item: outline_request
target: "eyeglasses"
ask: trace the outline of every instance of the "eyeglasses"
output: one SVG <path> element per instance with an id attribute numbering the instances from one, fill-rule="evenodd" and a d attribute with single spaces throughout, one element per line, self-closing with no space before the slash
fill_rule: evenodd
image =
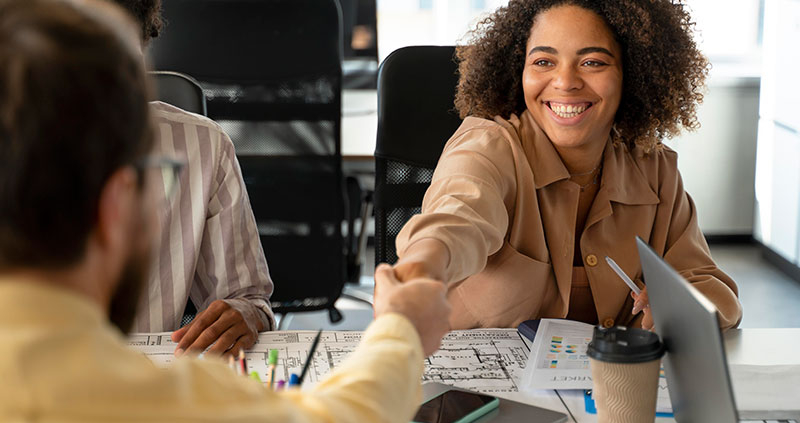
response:
<path id="1" fill-rule="evenodd" d="M 167 199 L 171 199 L 174 193 L 175 188 L 178 183 L 180 174 L 186 162 L 166 157 L 146 157 L 135 162 L 133 165 L 142 175 L 147 168 L 160 168 L 164 188 L 164 192 Z"/>

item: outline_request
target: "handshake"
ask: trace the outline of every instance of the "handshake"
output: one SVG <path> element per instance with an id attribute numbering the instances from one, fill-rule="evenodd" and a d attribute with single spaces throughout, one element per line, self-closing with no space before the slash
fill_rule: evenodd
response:
<path id="1" fill-rule="evenodd" d="M 392 266 L 382 263 L 375 271 L 375 296 L 374 303 L 375 317 L 391 313 L 398 313 L 410 320 L 420 336 L 424 353 L 427 356 L 439 349 L 442 337 L 450 330 L 449 321 L 451 308 L 446 297 L 447 288 L 443 282 L 427 278 L 415 278 L 402 282 L 398 279 Z"/>

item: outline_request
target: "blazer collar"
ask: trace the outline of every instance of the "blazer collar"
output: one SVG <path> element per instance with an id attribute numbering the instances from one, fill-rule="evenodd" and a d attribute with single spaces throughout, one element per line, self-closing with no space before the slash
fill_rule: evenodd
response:
<path id="1" fill-rule="evenodd" d="M 659 198 L 637 166 L 630 152 L 624 144 L 616 145 L 609 139 L 604 150 L 603 165 L 602 187 L 607 190 L 608 200 L 628 205 L 659 204 Z M 520 121 L 520 136 L 533 173 L 535 186 L 537 190 L 559 181 L 569 179 L 570 175 L 550 140 L 533 119 L 528 110 L 522 113 Z"/>

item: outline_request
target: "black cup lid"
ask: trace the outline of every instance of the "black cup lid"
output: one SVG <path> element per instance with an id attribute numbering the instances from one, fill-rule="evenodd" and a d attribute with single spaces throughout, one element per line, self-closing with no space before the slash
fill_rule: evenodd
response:
<path id="1" fill-rule="evenodd" d="M 639 363 L 659 359 L 665 354 L 665 348 L 658 335 L 647 330 L 618 326 L 610 328 L 604 328 L 599 326 L 594 329 L 593 338 L 587 349 L 587 356 L 600 361 L 618 363 Z"/>

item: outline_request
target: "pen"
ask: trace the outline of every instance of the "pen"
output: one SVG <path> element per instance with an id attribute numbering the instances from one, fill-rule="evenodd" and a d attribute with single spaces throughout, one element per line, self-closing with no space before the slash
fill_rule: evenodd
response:
<path id="1" fill-rule="evenodd" d="M 270 349 L 268 359 L 269 370 L 268 371 L 269 376 L 268 383 L 268 388 L 272 388 L 275 381 L 275 374 L 278 357 L 278 349 Z"/>
<path id="2" fill-rule="evenodd" d="M 298 384 L 301 385 L 308 370 L 312 361 L 315 351 L 319 343 L 322 332 L 322 329 L 320 329 L 317 334 L 313 342 L 311 347 L 305 364 L 299 377 Z"/>
<path id="3" fill-rule="evenodd" d="M 607 256 L 605 258 L 608 264 L 612 269 L 630 288 L 637 296 L 641 294 L 641 290 L 624 272 L 617 264 L 614 260 Z"/>

